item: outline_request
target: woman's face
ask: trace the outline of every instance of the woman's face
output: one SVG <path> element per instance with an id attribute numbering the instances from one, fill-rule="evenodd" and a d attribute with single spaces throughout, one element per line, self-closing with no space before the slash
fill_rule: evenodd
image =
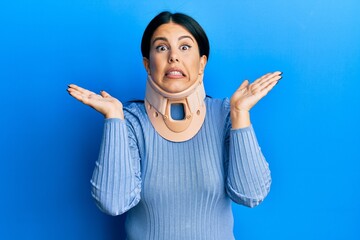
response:
<path id="1" fill-rule="evenodd" d="M 164 90 L 171 93 L 177 93 L 185 90 L 191 86 L 200 78 L 202 78 L 203 73 L 207 60 L 205 55 L 200 57 L 198 44 L 193 36 L 185 28 L 178 24 L 172 23 L 168 23 L 159 26 L 154 33 L 151 39 L 149 59 L 145 58 L 143 59 L 144 65 L 148 73 L 152 78 L 154 82 Z"/>

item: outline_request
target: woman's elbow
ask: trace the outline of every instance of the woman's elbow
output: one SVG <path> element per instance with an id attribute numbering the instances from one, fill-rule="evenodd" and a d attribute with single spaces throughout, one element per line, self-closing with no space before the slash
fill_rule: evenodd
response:
<path id="1" fill-rule="evenodd" d="M 268 194 L 270 192 L 266 192 L 265 195 L 259 196 L 258 196 L 255 198 L 249 198 L 245 199 L 244 204 L 246 206 L 250 208 L 253 208 L 259 205 L 261 204 L 259 203 L 262 203 Z"/>
<path id="2" fill-rule="evenodd" d="M 113 201 L 109 199 L 100 199 L 95 195 L 97 194 L 92 193 L 92 195 L 95 200 L 96 204 L 101 211 L 109 215 L 113 216 L 117 216 L 122 214 L 126 212 L 138 204 L 140 200 L 140 195 L 137 195 L 126 204 L 122 204 L 119 202 Z"/>
<path id="3" fill-rule="evenodd" d="M 231 200 L 238 204 L 240 204 L 248 207 L 253 208 L 261 204 L 270 192 L 270 184 L 264 189 L 260 192 L 260 193 L 252 195 L 243 194 L 236 191 L 230 187 L 228 185 L 227 189 L 227 193 Z"/>
<path id="4" fill-rule="evenodd" d="M 113 205 L 107 204 L 103 202 L 96 199 L 94 195 L 95 202 L 98 208 L 104 213 L 111 216 L 117 216 L 122 214 L 122 213 L 121 209 Z"/>
<path id="5" fill-rule="evenodd" d="M 100 210 L 105 213 L 112 216 L 117 216 L 122 214 L 138 204 L 140 200 L 140 192 L 141 192 L 140 188 L 135 188 L 130 194 L 112 193 L 103 191 L 92 182 L 91 194 Z"/>

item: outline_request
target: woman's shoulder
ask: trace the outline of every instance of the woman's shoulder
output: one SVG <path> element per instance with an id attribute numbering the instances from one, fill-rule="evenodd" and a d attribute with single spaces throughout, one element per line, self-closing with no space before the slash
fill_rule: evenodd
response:
<path id="1" fill-rule="evenodd" d="M 129 101 L 128 101 L 124 103 L 123 102 L 123 106 L 124 110 L 131 111 L 133 111 L 143 108 L 144 104 L 144 100 L 131 100 Z"/>
<path id="2" fill-rule="evenodd" d="M 226 112 L 230 111 L 230 102 L 229 98 L 213 98 L 209 96 L 207 96 L 205 100 L 206 105 L 208 109 L 220 111 L 224 111 Z"/>
<path id="3" fill-rule="evenodd" d="M 133 117 L 140 118 L 146 114 L 146 113 L 143 100 L 133 100 L 126 102 L 123 104 L 123 108 L 125 117 Z"/>

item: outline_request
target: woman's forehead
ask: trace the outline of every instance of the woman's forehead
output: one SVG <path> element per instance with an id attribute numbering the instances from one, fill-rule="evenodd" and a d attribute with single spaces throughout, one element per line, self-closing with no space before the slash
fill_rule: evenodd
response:
<path id="1" fill-rule="evenodd" d="M 166 23 L 159 26 L 154 32 L 152 36 L 152 43 L 154 39 L 160 37 L 168 37 L 173 36 L 177 37 L 184 36 L 190 36 L 194 41 L 194 38 L 190 32 L 184 27 L 179 24 L 171 22 L 170 23 Z"/>

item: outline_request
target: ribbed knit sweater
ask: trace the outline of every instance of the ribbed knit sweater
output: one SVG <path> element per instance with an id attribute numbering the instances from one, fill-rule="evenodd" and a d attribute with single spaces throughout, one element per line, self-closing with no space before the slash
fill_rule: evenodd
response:
<path id="1" fill-rule="evenodd" d="M 233 216 L 231 206 L 231 201 L 251 207 L 258 205 L 268 194 L 271 182 L 270 172 L 259 146 L 252 126 L 240 129 L 231 129 L 229 99 L 217 99 L 205 98 L 207 110 L 205 121 L 199 132 L 190 140 L 183 142 L 172 142 L 164 139 L 156 132 L 148 118 L 143 103 L 132 103 L 124 108 L 125 120 L 115 119 L 105 119 L 104 132 L 98 160 L 96 164 L 91 182 L 92 186 L 92 194 L 101 210 L 112 215 L 118 215 L 127 212 L 126 226 L 127 240 L 229 240 L 234 239 L 233 230 Z"/>

